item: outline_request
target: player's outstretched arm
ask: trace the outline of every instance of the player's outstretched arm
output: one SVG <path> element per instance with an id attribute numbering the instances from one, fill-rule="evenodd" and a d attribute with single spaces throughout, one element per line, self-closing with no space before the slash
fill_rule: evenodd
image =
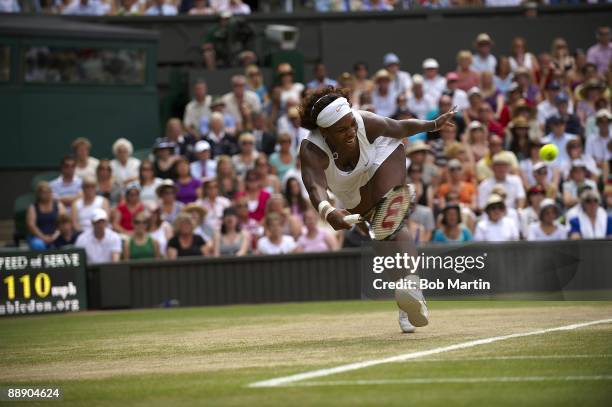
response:
<path id="1" fill-rule="evenodd" d="M 366 129 L 366 133 L 371 141 L 379 136 L 383 136 L 400 139 L 419 133 L 426 132 L 436 131 L 446 126 L 454 126 L 451 120 L 457 112 L 454 107 L 447 112 L 430 121 L 417 119 L 398 120 L 392 119 L 377 115 L 373 113 L 364 111 L 360 111 L 364 120 Z"/>
<path id="2" fill-rule="evenodd" d="M 336 230 L 344 229 L 348 229 L 352 226 L 344 220 L 344 216 L 349 214 L 346 210 L 334 208 L 328 203 L 327 182 L 324 171 L 330 163 L 327 155 L 312 143 L 307 140 L 303 140 L 300 149 L 301 171 L 303 182 L 309 195 L 310 200 L 314 208 L 318 210 L 322 217 Z"/>

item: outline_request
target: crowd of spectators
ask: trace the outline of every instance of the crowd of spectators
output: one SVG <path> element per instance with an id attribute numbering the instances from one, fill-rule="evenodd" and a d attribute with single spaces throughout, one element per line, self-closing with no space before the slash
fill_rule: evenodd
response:
<path id="1" fill-rule="evenodd" d="M 525 6 L 529 9 L 534 9 L 539 5 L 575 4 L 594 4 L 602 1 L 592 0 L 284 0 L 270 1 L 248 0 L 0 0 L 0 12 L 12 13 L 25 12 L 33 12 L 45 14 L 82 15 L 130 15 L 171 16 L 180 14 L 197 15 L 209 15 L 227 13 L 238 15 L 246 15 L 257 12 L 281 11 L 289 13 L 299 10 L 312 10 L 320 12 L 375 11 L 407 10 L 423 8 L 496 7 L 510 7 Z"/>
<path id="2" fill-rule="evenodd" d="M 36 189 L 36 200 L 27 213 L 31 248 L 38 249 L 74 244 L 85 248 L 91 261 L 200 255 L 222 256 L 335 250 L 360 244 L 371 237 L 359 229 L 335 232 L 314 212 L 301 179 L 298 149 L 307 131 L 301 127 L 298 107 L 303 97 L 322 86 L 339 86 L 350 89 L 352 107 L 399 119 L 414 118 L 431 119 L 457 105 L 455 125 L 432 133 L 415 134 L 405 140 L 408 180 L 416 187 L 417 203 L 408 225 L 417 242 L 440 242 L 583 239 L 612 237 L 612 146 L 610 100 L 612 49 L 609 26 L 597 29 L 597 42 L 587 50 L 570 50 L 562 37 L 554 40 L 550 52 L 531 53 L 524 38 L 514 38 L 510 55 L 496 55 L 494 40 L 485 33 L 478 35 L 471 50 L 458 51 L 456 69 L 443 75 L 435 58 L 424 59 L 421 73 L 405 73 L 396 54 L 388 53 L 372 75 L 366 63 L 355 62 L 352 70 L 332 79 L 321 62 L 314 67 L 313 80 L 304 85 L 295 81 L 293 67 L 285 62 L 276 67 L 277 85 L 268 87 L 257 65 L 247 66 L 245 74 L 233 76 L 226 95 L 209 96 L 206 82 L 200 79 L 192 87 L 193 98 L 185 107 L 183 117 L 168 120 L 164 135 L 155 141 L 150 159 L 134 159 L 131 141 L 121 138 L 112 145 L 113 160 L 90 157 L 91 143 L 82 137 L 72 142 L 71 153 L 61 161 L 61 175 L 49 183 L 41 182 Z M 560 152 L 554 161 L 542 161 L 539 152 L 543 144 L 554 144 Z"/>

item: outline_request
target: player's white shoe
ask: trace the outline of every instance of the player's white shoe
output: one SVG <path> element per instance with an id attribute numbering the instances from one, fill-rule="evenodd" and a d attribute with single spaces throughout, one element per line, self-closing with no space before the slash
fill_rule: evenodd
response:
<path id="1" fill-rule="evenodd" d="M 428 325 L 428 318 L 429 314 L 425 299 L 420 289 L 396 289 L 395 294 L 396 300 L 399 308 L 404 311 L 407 315 L 409 322 L 416 327 L 422 327 Z M 419 277 L 412 275 L 405 278 L 418 281 Z"/>
<path id="2" fill-rule="evenodd" d="M 405 333 L 411 333 L 415 332 L 416 328 L 415 326 L 410 323 L 407 313 L 400 309 L 399 312 L 399 317 L 398 321 L 402 332 Z"/>

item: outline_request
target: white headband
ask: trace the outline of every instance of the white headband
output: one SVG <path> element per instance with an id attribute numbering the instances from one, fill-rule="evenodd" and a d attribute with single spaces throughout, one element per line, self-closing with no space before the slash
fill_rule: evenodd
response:
<path id="1" fill-rule="evenodd" d="M 346 98 L 341 97 L 336 99 L 328 105 L 318 114 L 316 122 L 319 127 L 324 128 L 330 127 L 344 116 L 351 111 L 350 106 Z"/>

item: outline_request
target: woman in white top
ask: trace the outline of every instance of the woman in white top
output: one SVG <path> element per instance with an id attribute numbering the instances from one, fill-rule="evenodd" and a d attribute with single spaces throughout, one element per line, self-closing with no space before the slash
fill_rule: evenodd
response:
<path id="1" fill-rule="evenodd" d="M 73 141 L 71 146 L 76 163 L 75 175 L 81 178 L 92 177 L 96 177 L 96 170 L 100 160 L 90 156 L 91 144 L 87 138 L 79 137 Z"/>
<path id="2" fill-rule="evenodd" d="M 519 67 L 523 67 L 532 72 L 536 71 L 538 68 L 538 63 L 536 57 L 532 54 L 526 51 L 526 40 L 522 37 L 515 37 L 512 42 L 511 53 L 509 60 L 512 71 L 516 71 Z"/>
<path id="3" fill-rule="evenodd" d="M 162 257 L 166 257 L 166 252 L 168 241 L 174 236 L 174 230 L 171 224 L 163 220 L 161 216 L 161 209 L 159 205 L 155 204 L 149 204 L 148 207 L 151 216 L 148 223 L 149 229 L 148 231 L 151 236 L 159 245 L 159 251 Z"/>
<path id="4" fill-rule="evenodd" d="M 335 88 L 325 88 L 315 92 L 305 99 L 300 109 L 301 126 L 311 131 L 302 142 L 300 148 L 301 171 L 303 180 L 313 207 L 318 208 L 323 218 L 336 230 L 352 228 L 343 218 L 349 214 L 366 214 L 389 191 L 395 187 L 405 185 L 407 181 L 406 160 L 402 139 L 417 133 L 435 131 L 445 127 L 455 114 L 454 108 L 432 121 L 414 119 L 396 120 L 384 117 L 368 112 L 351 109 L 347 91 Z M 404 332 L 414 332 L 413 325 L 424 326 L 428 323 L 426 306 L 422 300 L 418 300 L 416 291 L 411 301 L 409 313 L 400 314 L 400 324 Z M 390 239 L 408 242 L 412 240 L 408 229 L 404 225 Z M 346 209 L 335 208 L 329 202 L 328 189 L 344 204 Z"/>
<path id="5" fill-rule="evenodd" d="M 131 142 L 125 138 L 121 138 L 116 140 L 112 147 L 113 154 L 116 158 L 111 161 L 112 172 L 116 180 L 122 185 L 126 185 L 131 182 L 138 179 L 138 172 L 140 164 L 140 160 L 131 156 L 133 152 L 133 146 Z"/>
<path id="6" fill-rule="evenodd" d="M 83 232 L 92 228 L 92 224 L 91 220 L 96 209 L 100 208 L 104 210 L 108 213 L 110 212 L 110 206 L 108 200 L 101 196 L 97 195 L 97 183 L 94 177 L 86 177 L 83 181 L 82 185 L 83 195 L 74 202 L 71 212 L 73 226 L 76 231 Z"/>
<path id="7" fill-rule="evenodd" d="M 477 224 L 473 240 L 480 241 L 500 242 L 507 241 L 515 241 L 519 240 L 519 233 L 518 226 L 514 220 L 506 215 L 506 206 L 502 197 L 496 194 L 492 194 L 489 198 L 486 204 L 485 209 L 487 216 L 480 220 Z"/>
<path id="8" fill-rule="evenodd" d="M 139 176 L 140 196 L 142 203 L 152 203 L 157 202 L 157 196 L 156 191 L 158 186 L 162 183 L 162 179 L 158 178 L 154 176 L 154 167 L 152 162 L 148 160 L 144 160 L 140 163 L 139 172 Z"/>
<path id="9" fill-rule="evenodd" d="M 539 212 L 539 222 L 530 224 L 528 228 L 527 240 L 533 241 L 552 240 L 567 240 L 568 232 L 564 226 L 556 222 L 556 220 L 559 216 L 559 209 L 553 200 L 548 198 L 541 201 Z"/>
<path id="10" fill-rule="evenodd" d="M 277 71 L 280 83 L 280 95 L 281 109 L 285 109 L 286 104 L 289 99 L 294 99 L 299 101 L 301 98 L 301 94 L 304 89 L 304 84 L 294 82 L 294 74 L 293 69 L 290 64 L 286 63 L 282 63 L 277 67 Z"/>
<path id="11" fill-rule="evenodd" d="M 283 234 L 282 222 L 280 217 L 277 213 L 272 213 L 267 215 L 264 221 L 265 226 L 268 232 L 267 235 L 259 239 L 257 243 L 257 254 L 266 254 L 264 255 L 291 253 L 295 251 L 297 247 L 295 240 L 291 236 Z"/>

